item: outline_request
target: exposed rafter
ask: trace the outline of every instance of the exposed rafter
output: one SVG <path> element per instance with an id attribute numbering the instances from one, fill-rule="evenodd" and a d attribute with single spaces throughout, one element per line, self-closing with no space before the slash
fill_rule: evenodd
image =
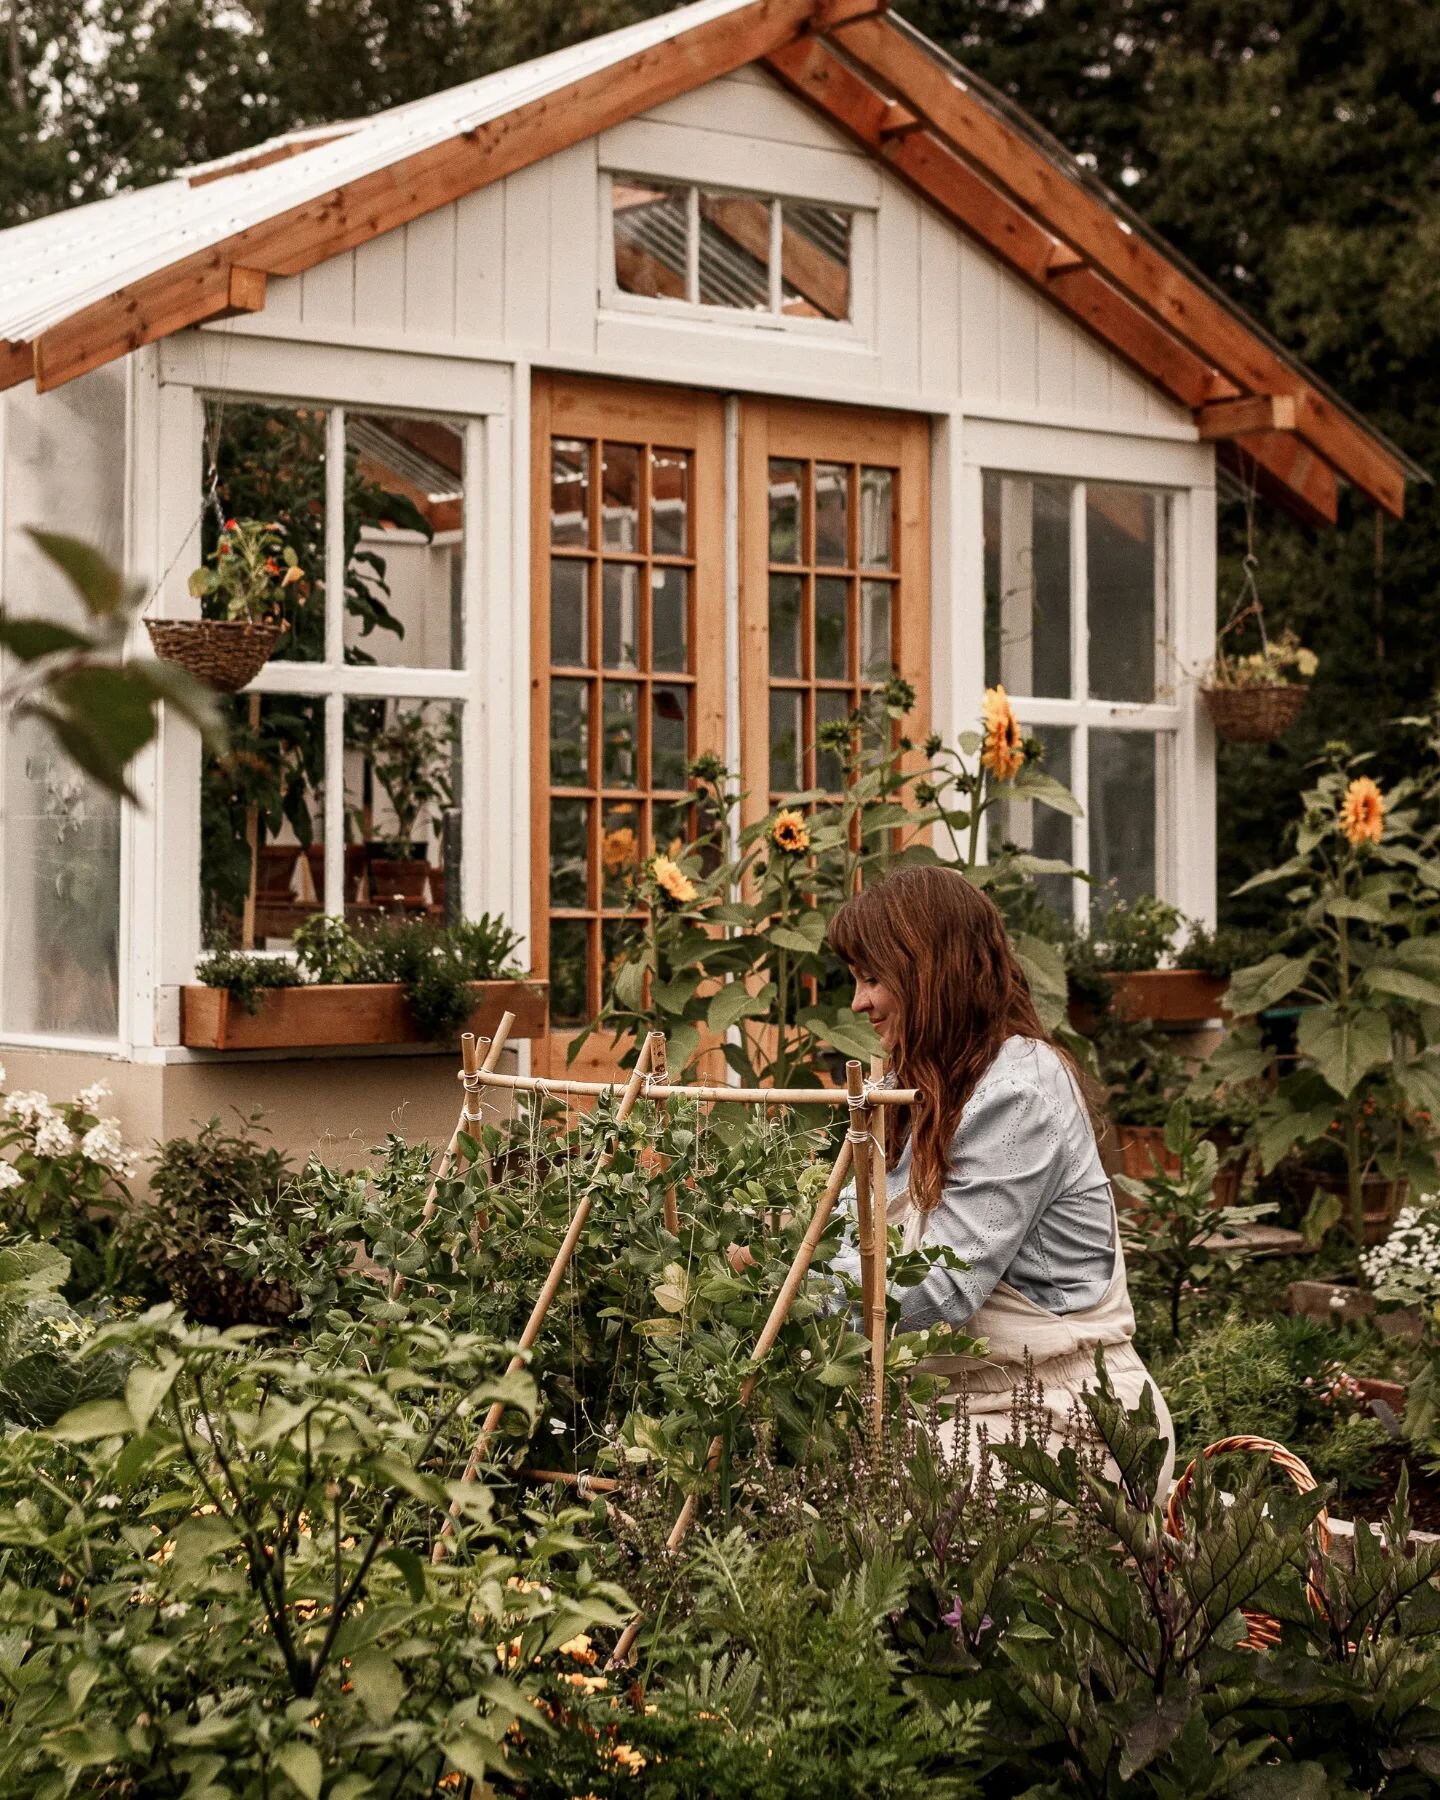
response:
<path id="1" fill-rule="evenodd" d="M 1248 395 L 1208 403 L 1196 409 L 1195 418 L 1201 440 L 1219 440 L 1266 432 L 1295 432 L 1300 408 L 1295 397 L 1288 395 Z"/>

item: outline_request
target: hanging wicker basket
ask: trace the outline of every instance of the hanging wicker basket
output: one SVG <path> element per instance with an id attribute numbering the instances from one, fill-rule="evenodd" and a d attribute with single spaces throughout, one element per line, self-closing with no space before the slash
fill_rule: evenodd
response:
<path id="1" fill-rule="evenodd" d="M 1217 734 L 1223 741 L 1242 743 L 1266 743 L 1278 740 L 1292 728 L 1304 706 L 1308 689 L 1297 683 L 1276 683 L 1271 685 L 1206 687 L 1201 688 Z"/>
<path id="2" fill-rule="evenodd" d="M 178 665 L 200 681 L 221 692 L 235 693 L 247 686 L 271 657 L 284 629 L 284 624 L 248 621 L 174 621 L 146 619 L 146 625 L 156 657 Z"/>

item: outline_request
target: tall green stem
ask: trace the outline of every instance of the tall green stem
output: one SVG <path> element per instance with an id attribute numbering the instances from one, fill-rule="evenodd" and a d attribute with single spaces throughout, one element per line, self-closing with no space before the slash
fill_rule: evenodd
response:
<path id="1" fill-rule="evenodd" d="M 1364 1246 L 1363 1169 L 1360 1149 L 1359 1094 L 1353 1093 L 1347 1099 L 1344 1131 L 1347 1181 L 1348 1226 L 1357 1251 Z M 1339 1013 L 1343 1028 L 1348 1028 L 1352 980 L 1347 919 L 1341 915 L 1336 921 L 1337 987 Z M 1340 898 L 1347 897 L 1349 859 L 1342 854 L 1338 863 L 1336 884 Z"/>
<path id="2" fill-rule="evenodd" d="M 967 873 L 973 871 L 977 863 L 980 825 L 985 807 L 986 776 L 982 768 L 977 767 L 974 787 L 972 792 L 966 869 Z"/>

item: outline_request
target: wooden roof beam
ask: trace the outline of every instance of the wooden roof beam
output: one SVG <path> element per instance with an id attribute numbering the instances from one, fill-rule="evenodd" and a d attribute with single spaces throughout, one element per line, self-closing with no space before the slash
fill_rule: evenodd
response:
<path id="1" fill-rule="evenodd" d="M 1217 460 L 1245 486 L 1254 490 L 1261 499 L 1287 511 L 1309 526 L 1334 526 L 1338 517 L 1338 485 L 1333 470 L 1299 438 L 1289 434 L 1219 440 L 1216 445 Z"/>
<path id="2" fill-rule="evenodd" d="M 924 121 L 910 109 L 898 102 L 892 102 L 887 109 L 886 116 L 880 127 L 881 138 L 885 140 L 906 135 L 916 130 L 923 129 Z"/>
<path id="3" fill-rule="evenodd" d="M 1220 440 L 1268 432 L 1292 432 L 1296 430 L 1299 408 L 1293 395 L 1244 395 L 1240 397 L 1212 401 L 1195 409 L 1196 424 L 1202 440 Z"/>
<path id="4" fill-rule="evenodd" d="M 37 391 L 46 391 L 121 355 L 192 325 L 264 310 L 267 277 L 262 270 L 227 265 L 212 251 L 181 285 L 171 284 L 152 290 L 149 282 L 138 283 L 114 296 L 102 315 L 93 307 L 44 331 L 34 343 L 34 375 Z"/>
<path id="5" fill-rule="evenodd" d="M 1297 430 L 1343 475 L 1392 516 L 1403 515 L 1405 474 L 1399 461 L 1218 300 L 1052 162 L 1020 132 L 986 106 L 952 74 L 898 30 L 880 20 L 857 19 L 835 29 L 845 55 L 871 74 L 1046 226 L 1240 388 L 1253 393 L 1293 394 L 1304 401 Z"/>
<path id="6" fill-rule="evenodd" d="M 1085 266 L 1052 276 L 1053 238 L 1003 193 L 986 183 L 969 165 L 927 132 L 885 142 L 879 134 L 890 102 L 824 45 L 810 38 L 771 52 L 766 63 L 781 82 L 889 164 L 912 188 L 1180 404 L 1194 410 L 1212 400 L 1220 387 L 1214 371 L 1155 319 Z M 1330 472 L 1311 457 L 1319 472 L 1306 467 L 1290 508 L 1311 523 L 1335 522 L 1335 484 Z M 1275 486 L 1282 489 L 1297 465 L 1292 457 L 1273 457 L 1271 447 L 1284 439 L 1260 439 L 1251 451 L 1262 467 L 1277 463 Z"/>
<path id="7" fill-rule="evenodd" d="M 29 341 L 0 340 L 0 391 L 16 386 L 32 378 L 34 371 L 33 347 Z"/>

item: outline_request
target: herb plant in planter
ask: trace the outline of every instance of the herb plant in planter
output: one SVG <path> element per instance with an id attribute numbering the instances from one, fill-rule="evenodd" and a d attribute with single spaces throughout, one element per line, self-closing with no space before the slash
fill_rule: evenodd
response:
<path id="1" fill-rule="evenodd" d="M 200 621 L 146 621 L 155 654 L 182 667 L 197 678 L 222 691 L 234 692 L 248 685 L 273 652 L 284 629 L 281 595 L 305 581 L 305 573 L 280 521 L 226 518 L 213 552 L 189 577 L 189 592 L 203 603 Z"/>
<path id="2" fill-rule="evenodd" d="M 394 899 L 413 905 L 423 901 L 430 872 L 425 843 L 418 835 L 433 809 L 438 813 L 450 804 L 452 798 L 451 767 L 455 732 L 448 717 L 440 723 L 420 708 L 397 708 L 392 719 L 360 740 L 372 773 L 387 800 L 392 818 L 392 832 L 371 844 L 369 865 L 372 899 Z"/>

